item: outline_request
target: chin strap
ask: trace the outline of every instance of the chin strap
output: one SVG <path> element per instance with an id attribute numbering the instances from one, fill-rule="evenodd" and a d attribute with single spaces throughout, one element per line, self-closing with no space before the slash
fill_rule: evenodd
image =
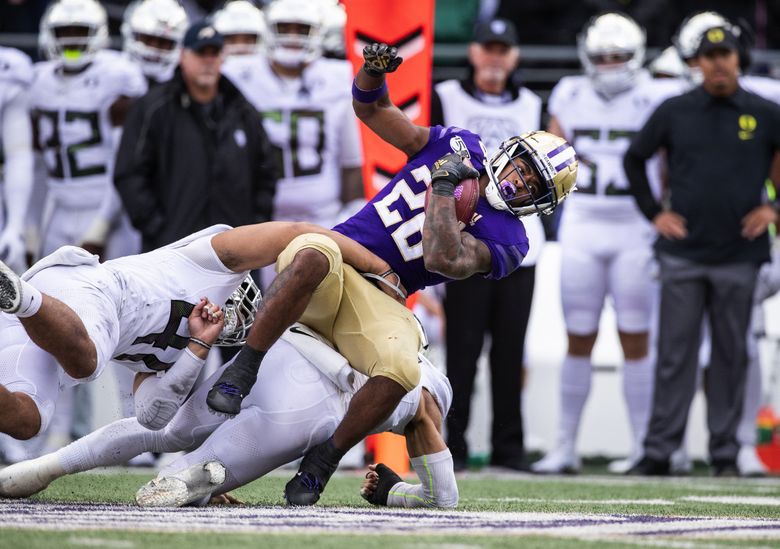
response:
<path id="1" fill-rule="evenodd" d="M 362 275 L 366 278 L 371 280 L 378 284 L 382 284 L 391 289 L 400 297 L 405 300 L 407 296 L 400 286 L 400 278 L 396 272 L 392 269 L 378 275 L 373 273 L 363 273 Z M 386 279 L 391 275 L 395 275 L 397 280 L 395 284 Z"/>

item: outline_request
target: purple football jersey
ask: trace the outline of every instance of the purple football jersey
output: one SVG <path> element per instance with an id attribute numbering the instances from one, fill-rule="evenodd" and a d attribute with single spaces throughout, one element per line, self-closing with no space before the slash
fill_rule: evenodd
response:
<path id="1" fill-rule="evenodd" d="M 429 141 L 362 210 L 333 229 L 353 239 L 389 263 L 409 293 L 450 280 L 442 275 L 428 271 L 423 264 L 422 230 L 425 217 L 424 200 L 427 187 L 431 181 L 431 169 L 436 160 L 451 152 L 467 150 L 472 164 L 478 171 L 483 171 L 486 153 L 478 135 L 463 129 L 452 127 L 435 126 L 430 129 Z M 506 276 L 518 268 L 528 251 L 528 241 L 523 225 L 513 214 L 492 208 L 484 197 L 480 196 L 474 217 L 464 230 L 487 245 L 492 255 L 492 268 L 484 277 L 498 279 Z"/>

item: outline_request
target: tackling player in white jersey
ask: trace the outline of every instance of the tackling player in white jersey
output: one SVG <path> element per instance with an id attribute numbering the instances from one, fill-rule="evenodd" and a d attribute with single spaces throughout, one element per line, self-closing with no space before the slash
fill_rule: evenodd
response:
<path id="1" fill-rule="evenodd" d="M 230 421 L 209 411 L 205 401 L 206 393 L 223 369 L 199 385 L 163 430 L 148 430 L 132 418 L 116 421 L 51 454 L 6 468 L 0 472 L 0 497 L 27 497 L 42 490 L 58 477 L 99 467 L 121 464 L 141 452 L 194 450 L 166 466 L 157 477 L 139 490 L 135 498 L 140 506 L 176 506 L 207 503 L 210 498 L 252 481 L 285 464 L 302 456 L 308 448 L 327 439 L 344 416 L 352 396 L 368 378 L 351 369 L 345 358 L 333 350 L 324 340 L 302 325 L 293 325 L 270 350 L 258 379 L 242 406 L 241 412 Z M 456 507 L 458 492 L 448 450 L 441 436 L 442 422 L 450 407 L 453 392 L 446 377 L 420 354 L 421 383 L 408 394 L 376 432 L 389 431 L 405 435 L 413 466 L 422 482 L 418 485 L 407 484 L 385 465 L 371 466 L 361 493 L 371 504 L 401 507 Z"/>
<path id="2" fill-rule="evenodd" d="M 266 19 L 268 30 L 266 45 L 267 56 L 230 56 L 225 63 L 222 71 L 235 83 L 250 102 L 263 114 L 265 130 L 277 150 L 280 172 L 284 175 L 277 181 L 274 219 L 312 222 L 329 227 L 358 210 L 365 202 L 361 175 L 362 155 L 357 122 L 353 112 L 350 93 L 352 76 L 351 65 L 345 61 L 321 58 L 321 36 L 322 18 L 319 2 L 313 3 L 302 0 L 277 0 L 267 7 Z"/>
<path id="3" fill-rule="evenodd" d="M 0 212 L 0 258 L 4 261 L 15 271 L 20 273 L 26 269 L 26 252 L 23 236 L 25 217 L 33 186 L 33 167 L 32 134 L 28 111 L 29 89 L 32 78 L 32 65 L 28 57 L 20 51 L 10 48 L 0 47 L 0 143 L 4 160 Z"/>
<path id="4" fill-rule="evenodd" d="M 132 229 L 126 215 L 122 215 L 121 204 L 112 184 L 113 161 L 117 135 L 115 129 L 121 127 L 130 98 L 142 95 L 146 90 L 146 82 L 140 70 L 119 53 L 106 50 L 108 35 L 105 10 L 96 0 L 58 0 L 48 8 L 41 21 L 40 45 L 50 60 L 36 64 L 30 99 L 36 146 L 41 152 L 48 172 L 48 194 L 40 254 L 47 255 L 63 245 L 78 244 L 111 258 L 136 252 L 140 247 L 139 237 Z"/>
<path id="5" fill-rule="evenodd" d="M 245 278 L 249 270 L 270 265 L 293 238 L 309 231 L 328 234 L 337 240 L 347 262 L 360 271 L 381 274 L 389 269 L 388 264 L 351 239 L 310 224 L 269 222 L 230 230 L 228 226 L 214 226 L 158 250 L 99 263 L 96 257 L 74 247 L 64 247 L 36 264 L 20 278 L 0 262 L 0 310 L 12 314 L 0 315 L 0 431 L 19 439 L 27 439 L 45 430 L 54 413 L 54 403 L 61 387 L 90 381 L 100 374 L 110 359 L 139 372 L 154 373 L 167 371 L 190 343 L 186 329 L 180 325 L 203 295 L 221 305 Z"/>
<path id="6" fill-rule="evenodd" d="M 183 37 L 188 25 L 187 15 L 177 0 L 136 0 L 127 7 L 124 13 L 121 31 L 123 42 L 123 51 L 135 62 L 139 65 L 150 86 L 170 80 L 178 63 Z"/>
<path id="7" fill-rule="evenodd" d="M 577 182 L 578 191 L 566 205 L 561 223 L 559 238 L 561 245 L 561 294 L 568 337 L 568 351 L 561 372 L 559 429 L 555 448 L 531 468 L 536 473 L 576 472 L 580 467 L 576 451 L 576 438 L 583 409 L 590 390 L 592 373 L 591 354 L 597 335 L 604 300 L 610 294 L 616 311 L 618 331 L 625 358 L 623 389 L 633 435 L 633 459 L 640 455 L 652 401 L 654 367 L 650 357 L 648 340 L 655 290 L 652 278 L 652 253 L 653 229 L 635 205 L 622 165 L 622 158 L 632 136 L 663 99 L 682 91 L 679 83 L 655 81 L 642 68 L 645 50 L 645 33 L 631 18 L 617 13 L 607 13 L 594 18 L 586 26 L 578 41 L 579 54 L 587 75 L 566 77 L 555 86 L 549 102 L 550 131 L 566 138 L 576 148 L 581 164 Z M 617 469 L 627 469 L 633 463 L 623 463 Z"/>

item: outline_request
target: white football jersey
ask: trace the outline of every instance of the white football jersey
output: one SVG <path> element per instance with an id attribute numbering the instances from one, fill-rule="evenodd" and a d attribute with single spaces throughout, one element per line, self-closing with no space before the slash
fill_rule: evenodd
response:
<path id="1" fill-rule="evenodd" d="M 477 99 L 463 89 L 459 80 L 447 80 L 436 85 L 435 89 L 441 101 L 444 120 L 447 126 L 455 126 L 467 129 L 480 136 L 489 154 L 497 150 L 500 144 L 509 137 L 540 129 L 542 105 L 542 98 L 526 88 L 521 87 L 515 100 L 507 102 L 493 102 Z M 535 264 L 545 241 L 544 229 L 540 217 L 535 215 L 526 217 L 522 221 L 529 239 L 529 251 L 521 265 L 527 267 Z"/>
<path id="2" fill-rule="evenodd" d="M 83 71 L 73 74 L 64 73 L 60 62 L 56 60 L 42 62 L 35 65 L 35 73 L 31 91 L 30 104 L 36 138 L 36 145 L 41 151 L 47 168 L 49 193 L 60 203 L 83 207 L 100 206 L 107 184 L 111 186 L 116 136 L 110 118 L 109 109 L 120 96 L 135 97 L 145 93 L 147 86 L 145 78 L 138 67 L 117 51 L 103 50 L 98 53 L 92 63 Z"/>
<path id="3" fill-rule="evenodd" d="M 2 127 L 3 113 L 4 106 L 13 98 L 29 87 L 33 77 L 33 70 L 31 60 L 22 52 L 15 49 L 0 46 L 0 127 Z"/>
<path id="4" fill-rule="evenodd" d="M 768 77 L 750 75 L 739 77 L 739 83 L 742 88 L 746 90 L 762 97 L 770 101 L 780 104 L 780 80 Z"/>
<path id="5" fill-rule="evenodd" d="M 576 149 L 579 160 L 577 191 L 568 198 L 565 208 L 568 213 L 573 211 L 618 220 L 644 219 L 629 191 L 628 181 L 623 168 L 623 156 L 629 145 L 632 136 L 640 130 L 650 115 L 663 100 L 685 91 L 681 82 L 674 80 L 654 80 L 644 71 L 633 89 L 608 99 L 597 93 L 587 76 L 564 77 L 553 89 L 548 106 L 549 113 L 556 118 L 562 129 L 565 137 Z M 660 178 L 651 178 L 656 187 Z M 654 191 L 657 195 L 661 190 L 655 187 Z"/>
<path id="6" fill-rule="evenodd" d="M 277 181 L 274 219 L 318 222 L 327 226 L 333 224 L 341 206 L 341 169 L 362 166 L 362 153 L 357 121 L 352 109 L 351 87 L 352 77 L 351 65 L 345 61 L 329 59 L 318 59 L 305 68 L 301 78 L 289 79 L 281 77 L 272 71 L 269 61 L 263 55 L 230 56 L 223 65 L 223 71 L 263 116 L 265 130 L 276 150 L 282 177 Z"/>

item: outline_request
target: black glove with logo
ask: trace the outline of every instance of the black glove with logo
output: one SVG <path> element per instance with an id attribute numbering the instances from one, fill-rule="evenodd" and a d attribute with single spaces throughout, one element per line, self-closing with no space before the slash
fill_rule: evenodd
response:
<path id="1" fill-rule="evenodd" d="M 397 56 L 397 48 L 389 46 L 383 43 L 373 43 L 364 47 L 363 52 L 364 61 L 363 70 L 372 77 L 379 77 L 383 74 L 394 72 L 402 62 L 402 58 Z"/>
<path id="2" fill-rule="evenodd" d="M 451 197 L 454 196 L 454 188 L 463 180 L 469 178 L 479 178 L 479 172 L 464 162 L 464 158 L 460 154 L 453 152 L 442 157 L 434 163 L 432 174 L 432 193 L 438 195 Z"/>

